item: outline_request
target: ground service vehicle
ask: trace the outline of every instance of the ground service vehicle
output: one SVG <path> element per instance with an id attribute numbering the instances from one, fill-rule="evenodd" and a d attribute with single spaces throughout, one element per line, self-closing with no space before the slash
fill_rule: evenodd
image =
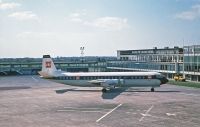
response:
<path id="1" fill-rule="evenodd" d="M 175 74 L 174 79 L 176 81 L 180 81 L 185 82 L 185 79 L 182 74 Z"/>

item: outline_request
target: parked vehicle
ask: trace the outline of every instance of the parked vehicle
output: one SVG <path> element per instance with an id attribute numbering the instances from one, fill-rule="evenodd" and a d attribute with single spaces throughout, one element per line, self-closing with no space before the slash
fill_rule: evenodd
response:
<path id="1" fill-rule="evenodd" d="M 176 81 L 180 81 L 185 82 L 185 79 L 182 74 L 175 74 L 174 79 Z"/>

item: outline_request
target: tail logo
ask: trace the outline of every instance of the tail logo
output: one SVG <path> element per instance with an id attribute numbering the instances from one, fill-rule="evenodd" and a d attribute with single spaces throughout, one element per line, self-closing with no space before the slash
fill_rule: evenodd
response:
<path id="1" fill-rule="evenodd" d="M 48 68 L 51 68 L 51 61 L 46 61 L 45 65 L 47 69 Z"/>

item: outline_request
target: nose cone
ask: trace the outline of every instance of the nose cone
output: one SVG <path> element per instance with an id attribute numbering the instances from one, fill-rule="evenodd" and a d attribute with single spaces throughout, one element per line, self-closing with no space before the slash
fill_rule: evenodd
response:
<path id="1" fill-rule="evenodd" d="M 161 84 L 166 84 L 169 80 L 165 77 L 161 80 Z"/>

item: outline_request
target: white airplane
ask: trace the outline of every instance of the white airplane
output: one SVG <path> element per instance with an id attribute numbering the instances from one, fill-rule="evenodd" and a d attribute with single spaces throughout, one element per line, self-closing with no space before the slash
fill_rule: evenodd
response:
<path id="1" fill-rule="evenodd" d="M 151 87 L 151 91 L 153 92 L 155 87 L 160 87 L 161 84 L 164 84 L 168 82 L 168 81 L 165 76 L 159 73 L 155 72 L 88 72 L 74 73 L 66 72 L 59 70 L 57 70 L 50 56 L 51 55 L 44 55 L 43 57 L 42 66 L 42 70 L 38 72 L 41 76 L 43 78 L 49 79 L 56 82 L 75 86 L 90 87 L 103 87 L 102 92 L 105 93 L 106 91 L 116 87 Z"/>

